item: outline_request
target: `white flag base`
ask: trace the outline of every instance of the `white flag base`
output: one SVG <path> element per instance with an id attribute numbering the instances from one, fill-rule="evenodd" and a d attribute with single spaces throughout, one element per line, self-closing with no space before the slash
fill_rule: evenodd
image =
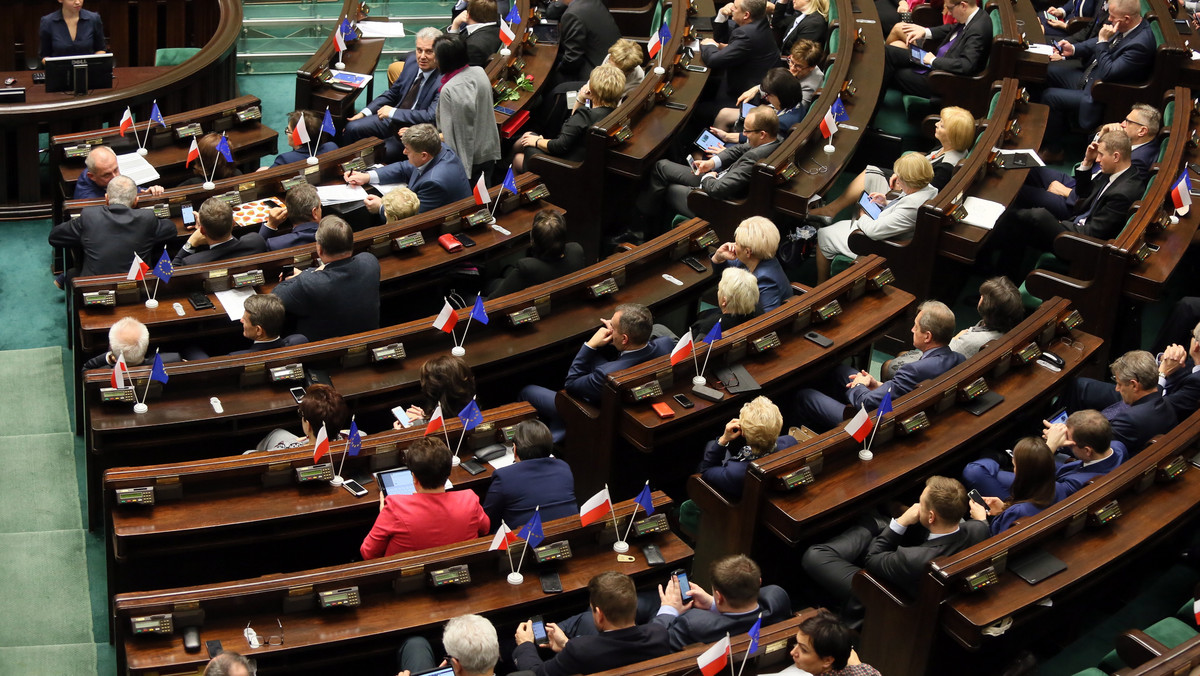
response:
<path id="1" fill-rule="evenodd" d="M 339 475 L 335 475 L 329 482 L 331 486 L 342 486 L 346 481 Z"/>
<path id="2" fill-rule="evenodd" d="M 455 456 L 452 456 L 452 466 L 458 466 L 461 464 L 461 460 L 457 455 L 453 455 Z"/>
<path id="3" fill-rule="evenodd" d="M 306 159 L 306 164 L 311 165 L 316 165 L 319 163 L 319 159 L 315 156 L 311 156 Z"/>
<path id="4" fill-rule="evenodd" d="M 1186 215 L 1189 207 L 1184 207 L 1175 211 L 1175 215 L 1171 215 L 1169 218 L 1170 223 L 1173 225 L 1179 224 L 1179 215 Z"/>
<path id="5" fill-rule="evenodd" d="M 144 156 L 148 155 L 148 150 L 145 148 L 138 148 L 137 153 L 140 156 Z"/>
<path id="6" fill-rule="evenodd" d="M 154 309 L 159 306 L 159 302 L 154 298 L 150 298 L 145 301 L 145 307 L 149 309 Z"/>
<path id="7" fill-rule="evenodd" d="M 465 348 L 460 346 L 456 346 L 452 348 L 451 352 L 452 356 L 461 357 L 465 356 L 466 352 Z"/>
<path id="8" fill-rule="evenodd" d="M 865 461 L 869 461 L 873 459 L 873 453 L 869 450 L 863 449 L 858 452 L 858 456 L 860 460 Z"/>
<path id="9" fill-rule="evenodd" d="M 697 385 L 706 386 L 707 381 L 705 377 L 701 376 L 693 376 L 692 381 L 693 385 Z"/>
<path id="10" fill-rule="evenodd" d="M 144 403 L 136 403 L 133 409 L 135 413 L 140 414 L 145 414 L 148 410 L 148 406 Z"/>
<path id="11" fill-rule="evenodd" d="M 656 66 L 654 69 L 654 74 L 657 76 L 661 76 L 665 74 L 665 68 L 661 66 Z"/>
<path id="12" fill-rule="evenodd" d="M 207 191 L 215 190 L 215 184 L 211 181 L 207 181 L 202 184 L 202 188 Z"/>
<path id="13" fill-rule="evenodd" d="M 503 47 L 500 51 L 501 56 L 506 57 L 510 56 L 512 52 L 511 51 L 508 47 Z"/>
<path id="14" fill-rule="evenodd" d="M 835 150 L 835 146 L 832 144 L 827 144 L 823 147 L 823 151 L 828 154 L 832 154 Z"/>
<path id="15" fill-rule="evenodd" d="M 524 579 L 523 575 L 518 572 L 512 572 L 507 575 L 506 581 L 511 585 L 518 585 L 522 584 Z"/>
<path id="16" fill-rule="evenodd" d="M 344 70 L 346 67 L 345 63 L 341 61 L 337 61 L 334 65 L 336 69 L 340 70 Z"/>
<path id="17" fill-rule="evenodd" d="M 619 540 L 613 543 L 613 551 L 620 554 L 623 554 L 629 551 L 629 544 L 624 541 Z"/>

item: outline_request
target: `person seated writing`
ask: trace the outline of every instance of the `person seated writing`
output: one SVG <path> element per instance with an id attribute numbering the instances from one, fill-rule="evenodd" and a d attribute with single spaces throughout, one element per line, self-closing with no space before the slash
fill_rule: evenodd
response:
<path id="1" fill-rule="evenodd" d="M 84 0 L 59 0 L 61 7 L 56 11 L 41 17 L 39 29 L 39 53 L 43 65 L 46 58 L 106 53 L 106 42 L 102 19 L 98 13 L 82 9 Z"/>
<path id="2" fill-rule="evenodd" d="M 791 298 L 793 294 L 791 283 L 776 256 L 780 239 L 779 229 L 769 220 L 759 215 L 743 220 L 735 230 L 733 242 L 723 243 L 710 258 L 714 266 L 726 266 L 745 269 L 755 275 L 759 291 L 759 305 L 763 312 L 769 312 Z"/>
<path id="3" fill-rule="evenodd" d="M 419 403 L 409 406 L 405 413 L 413 424 L 423 424 L 439 405 L 444 415 L 448 417 L 462 410 L 476 395 L 475 379 L 470 368 L 462 358 L 451 355 L 442 355 L 423 362 L 419 375 L 419 381 L 422 398 Z M 408 427 L 397 421 L 393 423 L 393 429 L 402 429 Z"/>
<path id="4" fill-rule="evenodd" d="M 513 170 L 518 173 L 525 171 L 526 157 L 542 152 L 574 162 L 582 161 L 586 154 L 585 140 L 588 128 L 608 116 L 618 104 L 625 88 L 625 76 L 617 67 L 610 65 L 601 65 L 591 71 L 586 92 L 581 91 L 570 116 L 557 137 L 548 139 L 534 132 L 525 132 L 514 145 Z M 591 107 L 584 107 L 585 96 Z"/>
<path id="5" fill-rule="evenodd" d="M 567 226 L 563 213 L 546 207 L 535 214 L 530 234 L 531 245 L 526 256 L 507 268 L 502 277 L 492 280 L 487 286 L 485 297 L 493 298 L 516 292 L 532 286 L 553 280 L 576 271 L 584 267 L 585 255 L 580 244 L 567 241 Z"/>
<path id="6" fill-rule="evenodd" d="M 432 436 L 416 440 L 405 450 L 405 464 L 411 472 L 415 493 L 408 495 L 386 495 L 380 491 L 380 514 L 359 549 L 363 559 L 367 560 L 409 551 L 433 548 L 468 540 L 488 533 L 490 524 L 475 492 L 468 490 L 447 491 L 445 486 L 452 468 L 452 453 L 440 437 Z"/>
<path id="7" fill-rule="evenodd" d="M 436 128 L 431 124 L 418 124 L 406 129 L 403 134 L 404 154 L 409 159 L 365 172 L 352 171 L 345 173 L 344 180 L 351 185 L 406 183 L 419 199 L 421 213 L 467 198 L 472 194 L 472 189 L 461 160 L 448 145 L 444 145 Z"/>
<path id="8" fill-rule="evenodd" d="M 1013 476 L 1006 499 L 986 494 L 982 496 L 986 507 L 973 500 L 969 502 L 971 519 L 989 523 L 991 535 L 997 535 L 1013 526 L 1017 519 L 1035 515 L 1056 502 L 1055 464 L 1052 451 L 1043 440 L 1035 437 L 1027 437 L 1020 440 L 1012 450 Z"/>
<path id="9" fill-rule="evenodd" d="M 818 285 L 829 279 L 832 259 L 838 254 L 854 260 L 859 255 L 850 248 L 849 238 L 852 231 L 859 230 L 872 240 L 899 239 L 911 236 L 916 224 L 919 208 L 926 202 L 936 196 L 938 189 L 930 184 L 934 169 L 926 156 L 911 152 L 903 155 L 893 164 L 893 172 L 885 190 L 868 190 L 867 194 L 871 203 L 881 210 L 874 216 L 864 208 L 856 218 L 841 221 L 820 229 L 817 234 L 818 253 L 816 257 Z M 899 196 L 889 199 L 887 194 L 893 192 Z"/>

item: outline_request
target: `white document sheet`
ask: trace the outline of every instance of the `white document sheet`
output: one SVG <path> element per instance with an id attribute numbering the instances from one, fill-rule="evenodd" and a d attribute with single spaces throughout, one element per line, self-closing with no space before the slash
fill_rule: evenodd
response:
<path id="1" fill-rule="evenodd" d="M 154 167 L 142 156 L 134 152 L 117 156 L 120 174 L 132 179 L 140 186 L 146 186 L 159 179 L 160 175 Z"/>
<path id="2" fill-rule="evenodd" d="M 319 186 L 316 187 L 322 205 L 340 204 L 357 201 L 362 202 L 368 195 L 362 186 L 353 186 L 346 184 L 341 185 Z"/>
<path id="3" fill-rule="evenodd" d="M 231 289 L 215 292 L 216 297 L 227 313 L 231 321 L 239 322 L 244 314 L 244 305 L 245 299 L 257 294 L 252 286 L 248 286 L 237 289 Z"/>
<path id="4" fill-rule="evenodd" d="M 359 21 L 357 25 L 363 37 L 376 38 L 402 38 L 406 37 L 403 22 L 383 21 Z"/>
<path id="5" fill-rule="evenodd" d="M 967 216 L 962 222 L 990 230 L 995 224 L 1006 209 L 1005 205 L 996 202 L 975 197 L 967 196 L 962 204 L 967 211 Z"/>

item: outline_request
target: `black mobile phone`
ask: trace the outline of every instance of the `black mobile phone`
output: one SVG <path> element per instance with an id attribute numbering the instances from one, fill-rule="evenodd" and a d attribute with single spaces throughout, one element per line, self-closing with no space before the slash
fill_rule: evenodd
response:
<path id="1" fill-rule="evenodd" d="M 1065 361 L 1059 356 L 1051 352 L 1043 351 L 1039 358 L 1061 369 L 1065 366 Z"/>
<path id="2" fill-rule="evenodd" d="M 342 486 L 349 492 L 356 497 L 362 497 L 366 495 L 367 491 L 363 486 L 353 479 L 344 479 Z"/>
<path id="3" fill-rule="evenodd" d="M 209 659 L 214 658 L 223 651 L 221 640 L 209 640 L 205 643 Z"/>
<path id="4" fill-rule="evenodd" d="M 678 102 L 668 101 L 664 104 L 668 109 L 677 110 L 687 110 L 687 105 Z"/>
<path id="5" fill-rule="evenodd" d="M 473 460 L 470 460 L 461 462 L 460 467 L 471 475 L 477 475 L 485 471 L 485 469 L 483 465 Z"/>
<path id="6" fill-rule="evenodd" d="M 980 506 L 984 508 L 985 512 L 987 511 L 987 505 L 986 503 L 977 489 L 971 489 L 968 493 L 969 499 L 980 505 Z"/>
<path id="7" fill-rule="evenodd" d="M 212 302 L 205 293 L 197 292 L 189 295 L 188 300 L 195 310 L 210 309 L 214 307 Z"/>
<path id="8" fill-rule="evenodd" d="M 549 641 L 542 616 L 531 617 L 532 629 L 534 636 L 534 644 L 540 647 L 549 647 Z"/>
<path id="9" fill-rule="evenodd" d="M 676 394 L 673 398 L 685 409 L 689 409 L 694 407 L 694 403 L 684 394 Z"/>
<path id="10" fill-rule="evenodd" d="M 501 114 L 512 115 L 516 113 L 516 110 L 500 105 L 496 105 L 494 108 L 495 111 L 501 113 Z"/>
<path id="11" fill-rule="evenodd" d="M 561 580 L 559 574 L 553 570 L 547 570 L 541 572 L 539 576 L 543 592 L 548 594 L 561 593 L 563 590 Z"/>
<path id="12" fill-rule="evenodd" d="M 672 574 L 677 579 L 680 590 L 682 602 L 686 603 L 691 600 L 690 587 L 687 574 L 684 569 L 677 569 Z"/>
<path id="13" fill-rule="evenodd" d="M 468 248 L 476 245 L 475 241 L 464 233 L 459 233 L 455 235 L 455 236 L 463 246 Z"/>
<path id="14" fill-rule="evenodd" d="M 694 256 L 685 256 L 680 260 L 683 262 L 694 270 L 701 273 L 706 271 L 705 266 Z"/>
<path id="15" fill-rule="evenodd" d="M 665 563 L 665 561 L 658 546 L 653 544 L 649 544 L 642 547 L 643 552 L 648 565 L 661 565 Z"/>
<path id="16" fill-rule="evenodd" d="M 295 272 L 295 267 L 292 265 L 283 265 L 280 270 L 282 279 L 286 279 L 291 277 Z"/>
<path id="17" fill-rule="evenodd" d="M 302 387 L 290 387 L 290 392 L 297 404 L 301 403 L 305 395 L 305 389 Z"/>
<path id="18" fill-rule="evenodd" d="M 810 331 L 805 334 L 805 338 L 824 348 L 830 347 L 834 344 L 832 340 L 815 331 Z"/>

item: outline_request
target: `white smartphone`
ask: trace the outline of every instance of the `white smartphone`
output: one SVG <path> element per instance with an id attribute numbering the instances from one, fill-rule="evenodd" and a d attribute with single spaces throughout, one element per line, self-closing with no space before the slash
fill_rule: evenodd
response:
<path id="1" fill-rule="evenodd" d="M 410 428 L 413 424 L 406 412 L 404 406 L 397 406 L 391 411 L 404 428 Z"/>

